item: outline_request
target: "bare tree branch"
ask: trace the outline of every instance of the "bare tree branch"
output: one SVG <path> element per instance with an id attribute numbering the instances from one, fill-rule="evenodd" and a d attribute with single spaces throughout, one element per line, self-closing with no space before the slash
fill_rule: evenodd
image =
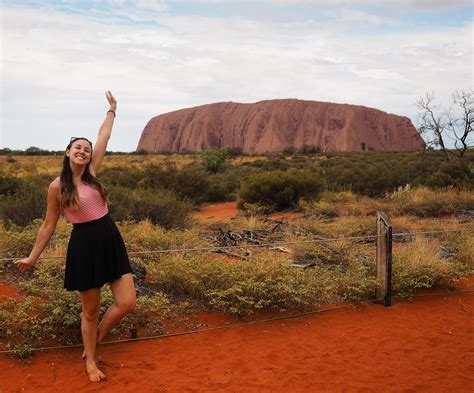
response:
<path id="1" fill-rule="evenodd" d="M 455 91 L 453 94 L 453 103 L 461 110 L 458 115 L 450 108 L 438 115 L 435 113 L 440 109 L 434 103 L 435 98 L 433 93 L 428 93 L 417 101 L 417 106 L 421 111 L 420 115 L 421 121 L 418 131 L 420 135 L 424 136 L 428 146 L 440 148 L 445 156 L 449 161 L 451 152 L 446 146 L 445 140 L 449 139 L 454 141 L 454 145 L 458 157 L 462 157 L 470 146 L 469 136 L 474 134 L 473 129 L 474 121 L 473 117 L 474 111 L 474 91 Z"/>

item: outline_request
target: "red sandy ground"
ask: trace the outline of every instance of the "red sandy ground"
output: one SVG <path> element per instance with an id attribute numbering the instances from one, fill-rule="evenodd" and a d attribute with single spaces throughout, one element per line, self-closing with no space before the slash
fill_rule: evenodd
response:
<path id="1" fill-rule="evenodd" d="M 365 305 L 339 309 L 292 319 L 269 322 L 164 339 L 101 346 L 98 353 L 103 357 L 100 366 L 107 375 L 107 380 L 97 384 L 90 383 L 85 375 L 84 364 L 80 359 L 81 349 L 74 348 L 36 354 L 29 365 L 4 355 L 0 355 L 0 392 L 170 392 L 367 392 L 427 392 L 474 393 L 474 295 L 466 291 L 474 291 L 474 277 L 459 287 L 465 293 L 455 294 L 434 290 L 425 293 L 438 295 L 417 297 L 414 302 L 395 301 L 393 307 L 385 308 L 380 305 Z M 210 326 L 218 326 L 230 322 L 230 318 L 218 315 L 202 316 Z M 0 287 L 0 296 L 16 297 L 15 290 L 9 286 Z"/>
<path id="2" fill-rule="evenodd" d="M 81 349 L 74 348 L 36 354 L 29 365 L 4 355 L 0 356 L 0 392 L 9 392 L 262 392 L 437 392 L 474 393 L 474 297 L 472 293 L 450 294 L 438 291 L 427 292 L 436 295 L 419 297 L 413 302 L 395 302 L 391 308 L 375 305 L 342 308 L 313 315 L 164 339 L 101 346 L 99 352 L 102 357 L 101 367 L 107 376 L 107 380 L 98 384 L 89 383 L 84 371 L 84 363 L 80 359 Z M 211 326 L 227 324 L 229 317 L 211 315 L 206 320 Z M 465 292 L 473 289 L 474 278 L 461 287 Z"/>
<path id="3" fill-rule="evenodd" d="M 226 202 L 228 203 L 209 204 L 203 205 L 199 211 L 193 213 L 193 217 L 198 219 L 213 220 L 229 220 L 237 216 L 239 212 L 236 206 L 235 202 Z M 288 219 L 302 217 L 303 213 L 285 212 L 276 214 L 270 216 L 271 219 L 275 219 L 286 218 Z"/>
<path id="4" fill-rule="evenodd" d="M 235 202 L 226 202 L 228 203 L 210 204 L 206 204 L 201 207 L 199 211 L 193 213 L 193 217 L 198 219 L 217 220 L 229 220 L 237 216 L 238 212 Z"/>

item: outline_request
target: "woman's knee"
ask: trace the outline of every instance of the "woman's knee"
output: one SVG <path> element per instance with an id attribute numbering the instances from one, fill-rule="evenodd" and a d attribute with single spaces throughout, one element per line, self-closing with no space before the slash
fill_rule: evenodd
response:
<path id="1" fill-rule="evenodd" d="M 99 318 L 99 308 L 91 308 L 89 309 L 83 309 L 82 314 L 82 319 L 86 321 L 87 322 L 96 322 Z"/>
<path id="2" fill-rule="evenodd" d="M 135 296 L 131 296 L 131 297 L 121 301 L 117 306 L 121 309 L 123 313 L 127 314 L 131 312 L 135 309 L 136 305 L 136 298 Z"/>
<path id="3" fill-rule="evenodd" d="M 96 321 L 99 317 L 100 309 L 100 290 L 96 289 L 92 289 L 86 291 L 80 292 L 81 301 L 82 307 L 82 319 L 88 322 Z"/>

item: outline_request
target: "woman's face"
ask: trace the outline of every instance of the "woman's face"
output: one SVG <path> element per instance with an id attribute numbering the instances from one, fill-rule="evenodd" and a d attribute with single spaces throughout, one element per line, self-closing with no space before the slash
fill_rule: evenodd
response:
<path id="1" fill-rule="evenodd" d="M 92 149 L 90 144 L 87 140 L 79 139 L 73 142 L 70 149 L 66 150 L 66 156 L 69 157 L 70 162 L 79 165 L 87 165 L 91 159 Z"/>

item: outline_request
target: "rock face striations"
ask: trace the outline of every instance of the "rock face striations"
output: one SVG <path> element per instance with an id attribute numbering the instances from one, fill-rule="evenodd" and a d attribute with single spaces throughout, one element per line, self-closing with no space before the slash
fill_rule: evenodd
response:
<path id="1" fill-rule="evenodd" d="M 279 99 L 262 101 L 251 104 L 227 102 L 204 105 L 175 111 L 152 118 L 143 130 L 137 149 L 153 152 L 183 152 L 198 151 L 214 148 L 239 148 L 246 153 L 262 153 L 282 150 L 290 146 L 297 149 L 306 146 L 318 147 L 323 151 L 341 151 L 388 150 L 392 151 L 423 150 L 425 145 L 409 118 L 386 113 L 379 110 L 361 106 L 292 99 Z"/>

